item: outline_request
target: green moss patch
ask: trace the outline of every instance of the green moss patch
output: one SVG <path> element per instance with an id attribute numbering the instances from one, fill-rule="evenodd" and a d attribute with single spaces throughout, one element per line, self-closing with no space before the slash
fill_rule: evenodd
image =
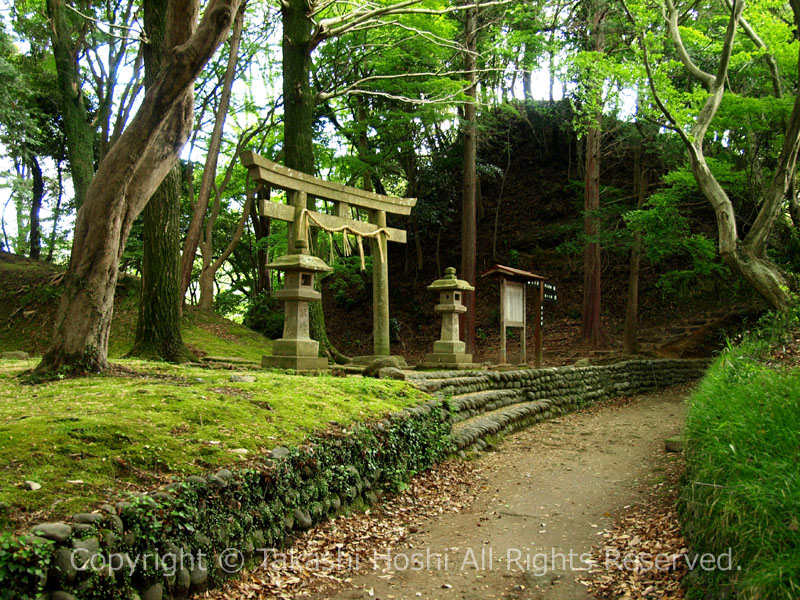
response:
<path id="1" fill-rule="evenodd" d="M 299 443 L 311 434 L 321 432 L 334 423 L 342 425 L 365 420 L 424 401 L 430 397 L 402 382 L 356 378 L 300 377 L 261 371 L 251 372 L 258 380 L 253 383 L 230 382 L 231 372 L 124 359 L 116 373 L 27 386 L 16 376 L 35 365 L 35 361 L 0 361 L 0 507 L 11 524 L 62 516 L 119 496 L 127 490 L 150 488 L 179 475 L 201 474 L 223 466 L 244 466 L 274 446 Z M 26 480 L 42 485 L 41 489 L 25 490 Z"/>

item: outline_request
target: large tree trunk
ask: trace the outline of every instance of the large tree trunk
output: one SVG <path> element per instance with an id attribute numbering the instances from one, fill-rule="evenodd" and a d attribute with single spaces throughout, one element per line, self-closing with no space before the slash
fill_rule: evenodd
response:
<path id="1" fill-rule="evenodd" d="M 602 330 L 601 311 L 601 275 L 602 269 L 600 244 L 596 239 L 599 231 L 596 213 L 600 205 L 600 172 L 602 124 L 602 87 L 592 90 L 596 98 L 597 107 L 586 136 L 585 161 L 585 181 L 584 232 L 587 240 L 584 252 L 584 285 L 582 319 L 582 340 L 596 347 L 604 344 L 605 338 Z M 597 52 L 603 52 L 605 44 L 603 25 L 605 14 L 604 0 L 595 2 L 591 35 L 593 50 Z M 595 82 L 594 86 L 601 86 L 600 82 Z"/>
<path id="2" fill-rule="evenodd" d="M 133 120 L 102 161 L 87 191 L 86 199 L 77 216 L 70 265 L 65 277 L 63 294 L 55 320 L 54 338 L 36 370 L 39 374 L 65 371 L 73 373 L 100 371 L 108 367 L 107 350 L 119 261 L 132 224 L 162 181 L 176 163 L 191 128 L 193 112 L 193 87 L 195 79 L 226 35 L 239 4 L 238 0 L 211 0 L 195 32 L 195 24 L 200 3 L 196 0 L 170 2 L 165 48 L 171 49 L 164 68 L 145 96 Z"/>
<path id="3" fill-rule="evenodd" d="M 46 5 L 50 28 L 50 34 L 56 66 L 58 83 L 61 99 L 60 104 L 67 144 L 67 152 L 75 197 L 75 204 L 78 209 L 84 201 L 94 174 L 94 151 L 95 129 L 88 115 L 81 86 L 77 60 L 79 48 L 77 42 L 72 39 L 73 28 L 65 11 L 63 0 L 47 0 Z"/>
<path id="4" fill-rule="evenodd" d="M 180 312 L 179 279 L 180 171 L 176 166 L 168 174 L 143 211 L 144 237 L 140 301 L 135 341 L 128 355 L 138 357 L 171 362 L 186 362 L 196 358 L 182 341 Z"/>
<path id="5" fill-rule="evenodd" d="M 29 223 L 29 234 L 30 258 L 36 260 L 40 259 L 41 247 L 40 213 L 44 192 L 44 181 L 41 169 L 39 164 L 37 158 L 32 156 L 30 162 L 33 183 L 32 190 L 32 199 Z"/>
<path id="6" fill-rule="evenodd" d="M 284 113 L 284 150 L 286 166 L 308 174 L 314 175 L 313 132 L 313 114 L 315 98 L 310 86 L 311 56 L 315 43 L 312 37 L 314 24 L 310 16 L 311 12 L 308 0 L 288 0 L 281 3 L 283 28 L 282 49 Z M 320 351 L 339 362 L 346 362 L 347 358 L 336 349 L 328 338 L 321 300 L 309 303 L 310 329 L 311 337 L 320 343 Z M 308 196 L 308 209 L 315 210 L 315 198 Z M 312 243 L 312 249 L 318 246 Z"/>
<path id="7" fill-rule="evenodd" d="M 153 195 L 143 211 L 144 228 L 141 291 L 135 342 L 129 354 L 137 357 L 174 362 L 185 362 L 194 358 L 182 339 L 181 330 L 179 270 L 180 264 L 180 190 L 181 178 L 180 167 L 176 164 Z M 149 40 L 144 49 L 145 85 L 148 90 L 160 72 L 166 51 L 163 46 L 167 16 L 167 4 L 158 0 L 143 0 L 145 30 Z"/>
<path id="8" fill-rule="evenodd" d="M 466 75 L 469 86 L 465 92 L 468 98 L 464 105 L 464 170 L 462 208 L 461 249 L 461 270 L 460 277 L 474 287 L 476 282 L 477 220 L 477 181 L 476 172 L 477 150 L 476 111 L 475 101 L 477 84 L 476 62 L 477 32 L 477 8 L 468 8 L 465 17 L 465 44 L 464 63 Z M 475 292 L 464 292 L 464 302 L 467 308 L 462 318 L 462 330 L 467 353 L 475 354 L 476 307 Z"/>

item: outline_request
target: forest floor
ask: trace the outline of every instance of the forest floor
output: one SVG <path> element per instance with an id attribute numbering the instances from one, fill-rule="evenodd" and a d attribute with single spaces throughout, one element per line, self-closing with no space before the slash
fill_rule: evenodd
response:
<path id="1" fill-rule="evenodd" d="M 685 570 L 681 556 L 685 553 L 673 507 L 681 458 L 664 452 L 664 440 L 681 431 L 684 422 L 686 386 L 637 397 L 619 399 L 546 422 L 508 437 L 471 461 L 449 461 L 414 479 L 410 489 L 370 512 L 343 517 L 322 525 L 298 539 L 287 555 L 276 557 L 244 579 L 210 595 L 215 598 L 243 598 L 428 599 L 529 599 L 570 600 L 611 597 L 681 599 L 679 577 Z M 663 572 L 606 568 L 606 547 L 611 558 L 649 552 L 671 556 L 678 568 Z"/>

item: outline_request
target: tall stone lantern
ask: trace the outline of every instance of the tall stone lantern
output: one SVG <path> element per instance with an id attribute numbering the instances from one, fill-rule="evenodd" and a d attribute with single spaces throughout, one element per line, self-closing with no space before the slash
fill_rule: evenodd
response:
<path id="1" fill-rule="evenodd" d="M 289 369 L 299 372 L 324 371 L 328 369 L 328 359 L 319 357 L 319 342 L 310 338 L 309 302 L 319 300 L 322 296 L 314 287 L 316 273 L 333 271 L 323 260 L 315 256 L 307 254 L 307 241 L 303 239 L 295 241 L 296 253 L 282 256 L 266 266 L 285 272 L 284 287 L 273 295 L 277 298 L 285 301 L 285 317 L 283 337 L 273 342 L 273 356 L 262 356 L 262 367 Z"/>
<path id="2" fill-rule="evenodd" d="M 467 311 L 467 307 L 462 303 L 463 291 L 474 291 L 474 287 L 466 281 L 457 279 L 455 269 L 450 267 L 445 270 L 445 276 L 441 279 L 435 281 L 426 289 L 439 293 L 439 301 L 434 310 L 442 315 L 441 334 L 440 340 L 434 342 L 433 352 L 426 355 L 422 366 L 426 368 L 446 368 L 459 369 L 474 368 L 471 354 L 466 354 L 466 344 L 460 340 L 459 327 L 459 315 Z"/>

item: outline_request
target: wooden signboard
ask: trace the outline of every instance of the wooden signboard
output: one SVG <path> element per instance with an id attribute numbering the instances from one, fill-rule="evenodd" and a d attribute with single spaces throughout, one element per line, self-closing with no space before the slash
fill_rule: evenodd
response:
<path id="1" fill-rule="evenodd" d="M 527 286 L 534 287 L 534 312 L 536 316 L 534 323 L 535 363 L 537 368 L 542 366 L 542 348 L 543 302 L 547 300 L 556 301 L 556 289 L 554 285 L 545 283 L 543 277 L 520 269 L 501 265 L 496 265 L 480 276 L 502 276 L 500 291 L 500 305 L 501 339 L 500 357 L 501 363 L 507 363 L 507 350 L 506 329 L 510 327 L 521 328 L 520 363 L 527 363 L 527 351 L 526 347 L 527 329 L 526 321 L 527 307 Z"/>

